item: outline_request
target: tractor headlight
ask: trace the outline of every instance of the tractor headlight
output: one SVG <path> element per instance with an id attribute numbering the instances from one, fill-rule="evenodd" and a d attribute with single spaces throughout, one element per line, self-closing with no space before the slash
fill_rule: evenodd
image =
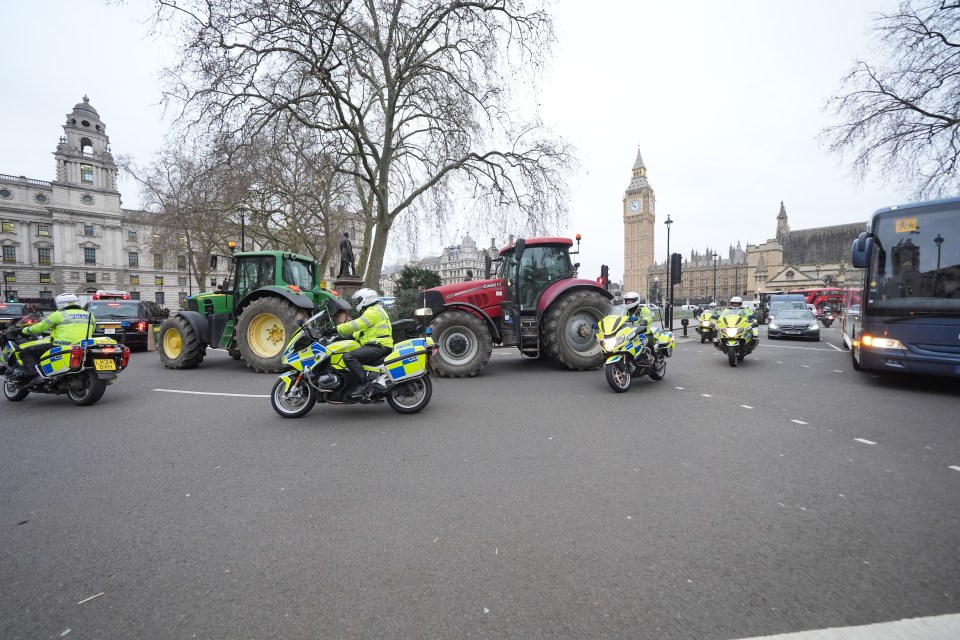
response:
<path id="1" fill-rule="evenodd" d="M 738 329 L 734 327 L 728 327 L 730 328 L 725 328 L 724 327 L 723 332 L 726 336 L 731 338 L 735 337 L 738 333 Z"/>
<path id="2" fill-rule="evenodd" d="M 433 315 L 432 309 L 428 307 L 417 308 L 414 312 L 414 316 L 426 316 Z"/>

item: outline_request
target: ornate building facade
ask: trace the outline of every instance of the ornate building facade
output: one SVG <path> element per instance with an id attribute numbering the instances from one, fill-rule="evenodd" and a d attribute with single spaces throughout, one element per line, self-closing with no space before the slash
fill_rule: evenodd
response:
<path id="1" fill-rule="evenodd" d="M 852 269 L 849 262 L 852 242 L 866 227 L 866 222 L 797 230 L 791 230 L 785 206 L 782 201 L 776 219 L 776 236 L 764 242 L 742 248 L 740 242 L 723 250 L 707 249 L 703 252 L 692 250 L 683 263 L 681 284 L 674 286 L 674 304 L 690 303 L 725 302 L 735 295 L 754 300 L 763 292 L 824 287 L 852 288 L 862 286 L 863 271 Z M 658 299 L 657 289 L 665 293 L 666 287 L 659 285 L 666 281 L 666 264 L 655 264 L 646 273 L 645 293 L 649 297 Z"/>
<path id="2" fill-rule="evenodd" d="M 624 269 L 623 290 L 628 291 L 645 291 L 647 275 L 654 262 L 655 196 L 654 190 L 647 180 L 647 169 L 638 148 L 636 159 L 632 169 L 632 177 L 622 200 L 624 228 Z"/>

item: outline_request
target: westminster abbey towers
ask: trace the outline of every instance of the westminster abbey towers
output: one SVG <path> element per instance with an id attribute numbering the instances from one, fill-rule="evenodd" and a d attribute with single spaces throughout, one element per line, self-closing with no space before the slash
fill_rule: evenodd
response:
<path id="1" fill-rule="evenodd" d="M 646 281 L 648 270 L 654 263 L 655 197 L 654 192 L 646 177 L 647 171 L 639 150 L 632 171 L 632 178 L 625 192 L 623 201 L 624 237 L 624 271 L 623 292 L 639 292 L 644 299 L 647 294 Z"/>

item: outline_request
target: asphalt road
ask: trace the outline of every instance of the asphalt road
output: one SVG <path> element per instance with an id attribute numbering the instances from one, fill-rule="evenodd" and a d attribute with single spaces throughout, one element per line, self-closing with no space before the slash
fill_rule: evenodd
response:
<path id="1" fill-rule="evenodd" d="M 834 324 L 820 344 L 766 341 L 736 369 L 713 347 L 682 338 L 663 381 L 639 380 L 627 394 L 613 394 L 600 371 L 572 373 L 498 349 L 484 375 L 468 380 L 436 380 L 432 404 L 421 414 L 401 417 L 386 406 L 318 407 L 299 421 L 276 417 L 266 396 L 275 377 L 249 372 L 220 352 L 212 352 L 198 371 L 166 371 L 153 353 L 134 354 L 131 366 L 95 407 L 75 408 L 64 397 L 36 396 L 0 407 L 0 635 L 4 638 L 519 638 L 593 637 L 720 640 L 960 612 L 960 432 L 954 383 L 877 377 L 853 371 Z"/>

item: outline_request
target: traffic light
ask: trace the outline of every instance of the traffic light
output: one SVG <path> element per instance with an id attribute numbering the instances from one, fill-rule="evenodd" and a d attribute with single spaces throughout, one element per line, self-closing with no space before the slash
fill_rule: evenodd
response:
<path id="1" fill-rule="evenodd" d="M 598 281 L 605 289 L 609 289 L 609 270 L 608 266 L 604 264 L 605 265 L 601 265 L 601 275 Z"/>
<path id="2" fill-rule="evenodd" d="M 682 255 L 678 253 L 673 253 L 671 256 L 671 263 L 670 267 L 671 273 L 671 284 L 677 284 L 681 283 L 682 263 Z"/>

